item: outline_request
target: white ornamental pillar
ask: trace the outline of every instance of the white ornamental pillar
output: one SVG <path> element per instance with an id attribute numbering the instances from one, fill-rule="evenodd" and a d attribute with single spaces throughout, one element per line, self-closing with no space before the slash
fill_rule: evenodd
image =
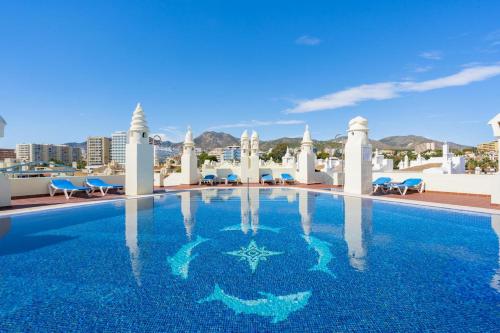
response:
<path id="1" fill-rule="evenodd" d="M 498 162 L 496 175 L 494 175 L 495 178 L 492 184 L 491 203 L 496 204 L 500 204 L 500 112 L 495 117 L 487 123 L 492 127 L 493 134 L 497 140 L 498 147 L 497 158 Z"/>
<path id="2" fill-rule="evenodd" d="M 240 175 L 239 175 L 242 182 L 245 183 L 250 180 L 249 179 L 250 175 L 249 176 L 250 162 L 250 142 L 247 130 L 246 130 L 242 133 L 240 145 L 241 144 L 240 167 Z"/>
<path id="3" fill-rule="evenodd" d="M 153 193 L 153 147 L 149 142 L 149 130 L 143 110 L 139 102 L 138 103 L 132 117 L 131 125 L 128 134 L 128 142 L 126 146 L 125 190 L 127 195 L 145 195 Z"/>
<path id="4" fill-rule="evenodd" d="M 371 163 L 372 147 L 368 139 L 368 120 L 359 116 L 349 122 L 348 136 L 345 148 L 345 180 L 344 191 L 347 193 L 357 194 L 359 195 L 372 193 L 372 165 Z"/>
<path id="5" fill-rule="evenodd" d="M 251 147 L 250 164 L 248 176 L 250 182 L 253 183 L 258 183 L 260 180 L 260 168 L 259 145 L 259 137 L 257 132 L 253 131 L 251 138 Z"/>
<path id="6" fill-rule="evenodd" d="M 183 153 L 181 159 L 181 174 L 182 180 L 181 184 L 186 185 L 190 185 L 197 184 L 199 181 L 198 162 L 195 150 L 195 146 L 192 132 L 191 127 L 188 127 L 185 137 L 183 148 Z"/>
<path id="7" fill-rule="evenodd" d="M 7 176 L 7 175 L 0 174 L 0 207 L 12 206 L 11 205 L 11 193 L 10 182 Z M 0 116 L 0 138 L 4 137 L 4 129 L 7 124 L 5 120 Z"/>
<path id="8" fill-rule="evenodd" d="M 298 166 L 297 179 L 300 183 L 307 184 L 311 184 L 316 182 L 315 175 L 315 167 L 316 157 L 313 151 L 313 143 L 309 129 L 309 125 L 306 125 L 305 130 L 301 144 L 301 150 L 298 157 Z"/>

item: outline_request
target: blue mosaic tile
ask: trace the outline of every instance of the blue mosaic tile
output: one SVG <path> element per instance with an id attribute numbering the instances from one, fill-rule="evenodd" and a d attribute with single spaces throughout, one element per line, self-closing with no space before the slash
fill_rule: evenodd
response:
<path id="1" fill-rule="evenodd" d="M 302 191 L 275 189 L 249 189 L 239 187 L 228 190 L 189 191 L 150 198 L 14 216 L 0 219 L 0 332 L 150 331 L 155 332 L 438 332 L 498 332 L 500 313 L 500 284 L 499 251 L 500 217 L 390 203 Z"/>

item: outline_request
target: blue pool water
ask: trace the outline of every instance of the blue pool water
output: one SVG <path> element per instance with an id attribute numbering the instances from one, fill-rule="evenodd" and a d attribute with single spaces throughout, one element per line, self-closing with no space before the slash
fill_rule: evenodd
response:
<path id="1" fill-rule="evenodd" d="M 499 252 L 500 216 L 494 216 L 433 209 L 295 190 L 234 188 L 230 190 L 212 190 L 181 192 L 137 200 L 130 200 L 0 218 L 0 331 L 36 332 L 107 331 L 283 332 L 338 331 L 422 332 L 498 331 L 500 315 Z"/>

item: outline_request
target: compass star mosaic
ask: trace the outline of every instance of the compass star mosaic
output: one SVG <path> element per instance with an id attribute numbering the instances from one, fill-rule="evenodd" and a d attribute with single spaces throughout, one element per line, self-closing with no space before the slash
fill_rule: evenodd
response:
<path id="1" fill-rule="evenodd" d="M 264 246 L 259 248 L 254 240 L 252 240 L 247 247 L 241 247 L 241 249 L 236 251 L 226 252 L 227 254 L 239 257 L 241 261 L 247 261 L 253 274 L 261 261 L 266 261 L 267 257 L 277 255 L 283 254 L 283 252 L 268 251 Z"/>

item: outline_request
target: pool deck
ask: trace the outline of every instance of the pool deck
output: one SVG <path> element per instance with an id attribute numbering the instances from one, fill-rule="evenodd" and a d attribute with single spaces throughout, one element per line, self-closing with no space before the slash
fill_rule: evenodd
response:
<path id="1" fill-rule="evenodd" d="M 361 197 L 378 199 L 386 201 L 407 203 L 447 208 L 455 208 L 473 211 L 491 213 L 500 213 L 500 205 L 495 205 L 490 203 L 490 196 L 459 193 L 437 192 L 427 191 L 423 193 L 411 192 L 404 196 L 395 193 L 385 194 L 378 194 Z M 85 205 L 114 200 L 121 200 L 129 198 L 122 193 L 113 192 L 103 197 L 97 193 L 88 198 L 85 194 L 78 194 L 68 200 L 61 193 L 52 197 L 48 195 L 13 198 L 11 206 L 0 208 L 0 215 L 10 214 L 56 208 Z M 272 185 L 250 184 L 249 186 L 253 188 L 269 188 L 278 187 L 299 188 L 329 193 L 334 192 L 342 194 L 342 187 L 320 184 L 306 185 L 302 184 L 288 185 Z M 153 194 L 161 194 L 172 191 L 214 188 L 235 188 L 236 186 L 221 185 L 211 186 L 187 185 L 168 187 L 156 187 Z"/>

